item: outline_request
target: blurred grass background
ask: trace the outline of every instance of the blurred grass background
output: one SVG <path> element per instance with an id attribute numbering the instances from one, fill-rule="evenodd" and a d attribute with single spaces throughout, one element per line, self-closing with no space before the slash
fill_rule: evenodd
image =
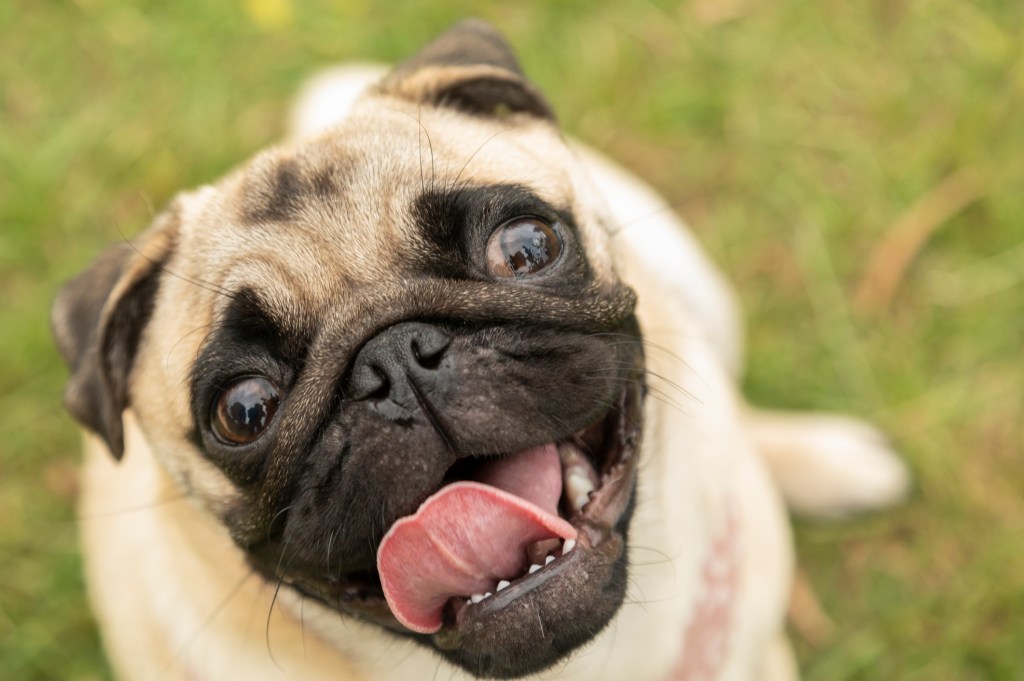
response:
<path id="1" fill-rule="evenodd" d="M 280 135 L 287 104 L 299 81 L 320 66 L 355 58 L 393 61 L 408 55 L 456 19 L 470 15 L 488 18 L 510 36 L 527 71 L 549 95 L 567 129 L 649 178 L 682 213 L 741 291 L 750 326 L 749 394 L 764 405 L 853 411 L 879 421 L 911 462 L 917 478 L 913 501 L 895 512 L 841 524 L 798 524 L 801 602 L 793 635 L 806 679 L 1024 679 L 1024 467 L 1021 399 L 1024 389 L 1024 6 L 1020 2 L 936 0 L 690 0 L 669 3 L 632 0 L 494 3 L 249 0 L 245 2 L 8 1 L 0 5 L 0 520 L 0 677 L 14 680 L 108 678 L 83 593 L 73 511 L 79 436 L 58 404 L 65 373 L 49 340 L 47 312 L 56 287 L 110 243 L 140 231 L 177 190 L 213 179 Z"/>

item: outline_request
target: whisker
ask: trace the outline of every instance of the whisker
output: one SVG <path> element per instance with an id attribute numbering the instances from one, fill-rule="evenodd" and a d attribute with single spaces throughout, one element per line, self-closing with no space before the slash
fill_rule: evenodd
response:
<path id="1" fill-rule="evenodd" d="M 188 493 L 182 493 L 178 495 L 137 506 L 123 508 L 115 511 L 105 512 L 79 516 L 74 522 L 89 521 L 99 519 L 115 517 L 137 512 L 154 509 L 169 504 L 185 500 L 189 498 Z"/>
<path id="2" fill-rule="evenodd" d="M 117 229 L 124 243 L 127 245 L 140 256 L 154 266 L 160 271 L 176 278 L 180 280 L 212 293 L 232 299 L 236 297 L 234 293 L 213 283 L 202 279 L 194 278 L 175 272 L 148 255 L 132 242 L 118 225 Z"/>
<path id="3" fill-rule="evenodd" d="M 608 230 L 609 236 L 618 237 L 627 230 L 642 226 L 646 222 L 667 212 L 672 212 L 690 203 L 713 196 L 726 195 L 733 189 L 725 183 L 721 183 L 695 194 L 671 202 L 667 202 L 656 208 L 646 213 L 631 218 L 624 222 L 617 222 L 613 228 Z"/>
<path id="4" fill-rule="evenodd" d="M 174 654 L 160 673 L 157 678 L 163 678 L 169 674 L 176 664 L 182 660 L 188 649 L 198 637 L 213 621 L 239 592 L 246 581 L 253 576 L 254 571 L 250 568 L 217 604 L 211 612 L 207 614 L 194 632 L 185 640 Z"/>
<path id="5" fill-rule="evenodd" d="M 272 662 L 279 671 L 283 672 L 284 670 L 277 661 L 273 653 L 270 638 L 270 629 L 272 614 L 287 572 L 298 553 L 294 552 L 282 571 L 281 566 L 284 561 L 285 554 L 287 551 L 289 538 L 282 547 L 276 571 L 278 578 L 268 611 L 265 627 L 265 640 L 267 651 Z M 280 510 L 271 521 L 270 525 L 273 525 L 274 520 L 283 513 L 290 510 L 293 506 L 288 506 Z"/>
<path id="6" fill-rule="evenodd" d="M 417 115 L 414 117 L 406 111 L 392 107 L 385 107 L 392 111 L 408 117 L 415 122 L 427 140 L 430 154 L 431 168 L 431 181 L 430 186 L 433 190 L 436 180 L 436 171 L 434 161 L 434 152 L 431 138 L 427 129 L 423 124 L 421 118 L 422 107 L 418 106 L 417 111 Z M 421 151 L 420 154 L 421 189 L 423 188 L 422 159 Z"/>
<path id="7" fill-rule="evenodd" d="M 507 130 L 503 129 L 496 132 L 485 140 L 470 156 L 459 171 L 449 187 L 449 190 L 455 190 L 463 173 L 475 157 L 495 138 Z M 461 195 L 463 191 L 468 185 L 468 179 L 456 193 L 453 201 L 456 201 Z"/>

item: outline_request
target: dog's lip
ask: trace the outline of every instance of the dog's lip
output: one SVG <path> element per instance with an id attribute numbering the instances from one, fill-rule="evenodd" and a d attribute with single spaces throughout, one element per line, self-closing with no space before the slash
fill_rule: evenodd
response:
<path id="1" fill-rule="evenodd" d="M 605 422 L 613 415 L 617 420 L 603 444 L 606 451 L 599 472 L 601 485 L 590 494 L 589 501 L 567 521 L 578 531 L 575 547 L 534 572 L 522 575 L 505 588 L 474 604 L 454 597 L 446 609 L 443 627 L 435 634 L 416 634 L 401 624 L 393 614 L 384 596 L 377 574 L 330 576 L 321 585 L 285 579 L 287 583 L 304 595 L 355 617 L 401 633 L 431 639 L 441 649 L 458 646 L 459 631 L 469 620 L 492 617 L 521 597 L 542 588 L 569 572 L 585 567 L 589 554 L 620 553 L 623 542 L 619 522 L 630 503 L 638 469 L 637 451 L 642 422 L 643 385 L 639 376 L 628 382 L 617 401 L 598 422 Z M 569 442 L 577 441 L 585 429 L 565 439 Z"/>
<path id="2" fill-rule="evenodd" d="M 615 459 L 604 464 L 600 486 L 590 494 L 590 501 L 568 521 L 578 531 L 575 546 L 534 572 L 523 575 L 504 588 L 475 603 L 452 598 L 447 609 L 445 622 L 440 631 L 432 635 L 435 643 L 441 648 L 456 647 L 460 637 L 456 632 L 471 620 L 492 617 L 517 600 L 574 570 L 583 568 L 591 553 L 621 553 L 622 537 L 619 522 L 629 505 L 638 470 L 637 450 L 642 422 L 642 386 L 640 380 L 630 383 L 622 393 L 618 404 L 608 411 L 617 415 L 618 423 L 612 435 L 618 440 L 604 445 L 618 450 Z"/>
<path id="3" fill-rule="evenodd" d="M 452 599 L 446 612 L 445 625 L 432 636 L 438 647 L 445 649 L 457 647 L 459 638 L 458 630 L 466 626 L 469 620 L 486 618 L 497 615 L 515 601 L 544 587 L 550 582 L 561 578 L 569 572 L 582 569 L 588 560 L 588 553 L 606 550 L 611 543 L 611 539 L 619 533 L 610 525 L 583 518 L 577 518 L 573 524 L 579 532 L 575 547 L 534 572 L 522 576 L 500 591 L 491 594 L 477 603 Z"/>

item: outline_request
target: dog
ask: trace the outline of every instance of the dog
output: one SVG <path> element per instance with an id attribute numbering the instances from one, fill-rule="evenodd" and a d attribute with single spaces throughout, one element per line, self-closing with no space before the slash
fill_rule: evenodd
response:
<path id="1" fill-rule="evenodd" d="M 741 324 L 732 292 L 664 202 L 640 181 L 561 133 L 551 105 L 523 73 L 504 38 L 485 22 L 462 21 L 392 71 L 359 64 L 316 77 L 298 101 L 289 141 L 259 154 L 214 184 L 181 194 L 134 241 L 114 246 L 61 290 L 52 313 L 55 340 L 71 371 L 64 404 L 87 431 L 80 518 L 88 587 L 111 665 L 121 679 L 424 679 L 513 678 L 618 680 L 793 679 L 797 674 L 783 624 L 794 561 L 785 505 L 810 515 L 842 515 L 895 503 L 906 493 L 907 472 L 876 429 L 851 417 L 762 411 L 745 404 L 736 386 L 742 363 Z"/>

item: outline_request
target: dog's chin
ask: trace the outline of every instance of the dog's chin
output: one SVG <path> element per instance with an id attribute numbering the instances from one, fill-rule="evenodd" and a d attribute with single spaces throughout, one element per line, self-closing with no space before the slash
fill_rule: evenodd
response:
<path id="1" fill-rule="evenodd" d="M 378 572 L 284 580 L 290 587 L 328 607 L 418 640 L 478 677 L 513 678 L 544 670 L 593 638 L 608 624 L 623 602 L 627 572 L 626 543 L 633 503 L 642 420 L 643 384 L 639 377 L 632 379 L 604 415 L 590 425 L 553 443 L 558 448 L 562 470 L 563 491 L 557 514 L 575 530 L 575 539 L 552 538 L 535 542 L 526 549 L 528 559 L 521 574 L 498 581 L 484 594 L 459 594 L 448 598 L 442 609 L 440 628 L 429 633 L 418 633 L 403 624 L 390 607 Z M 442 488 L 472 479 L 472 462 L 463 461 L 452 469 Z M 593 487 L 578 480 L 585 473 Z"/>

